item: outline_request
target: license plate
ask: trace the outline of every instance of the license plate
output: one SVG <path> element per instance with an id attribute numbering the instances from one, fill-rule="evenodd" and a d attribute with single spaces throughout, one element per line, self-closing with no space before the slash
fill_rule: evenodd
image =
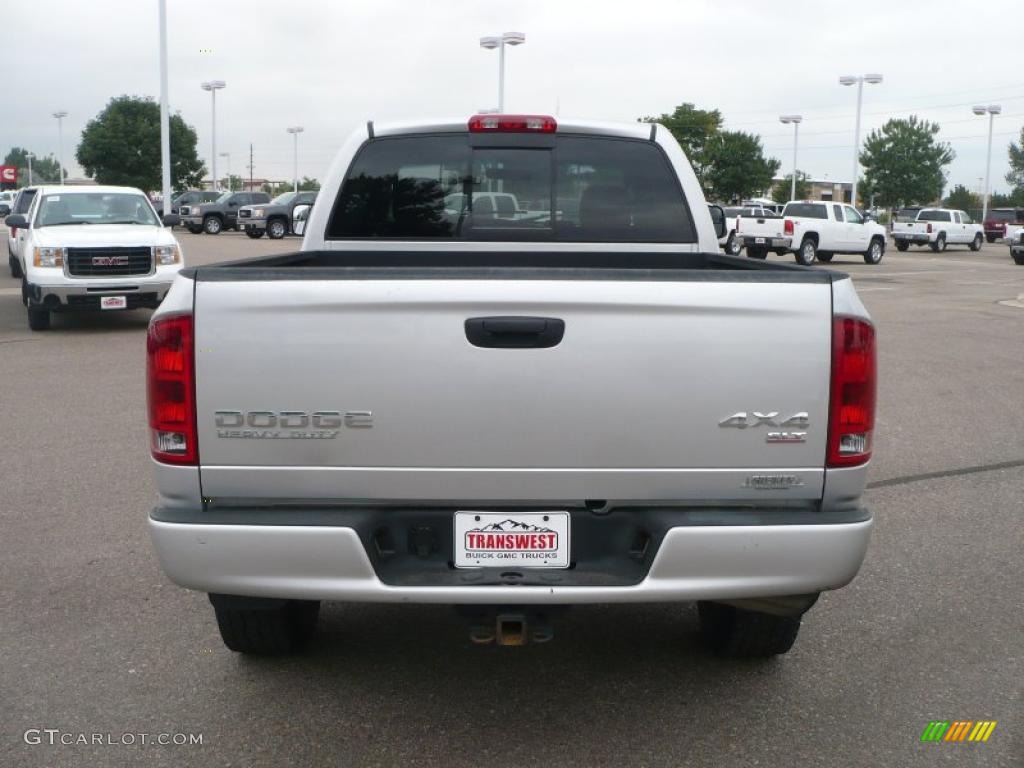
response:
<path id="1" fill-rule="evenodd" d="M 756 237 L 755 240 L 755 244 L 764 244 L 766 241 L 766 239 L 762 237 Z"/>
<path id="2" fill-rule="evenodd" d="M 460 511 L 455 513 L 454 526 L 454 565 L 460 568 L 483 567 L 546 568 L 567 568 L 569 564 L 570 542 L 570 515 L 564 511 L 532 512 L 528 513 Z"/>
<path id="3" fill-rule="evenodd" d="M 125 296 L 102 296 L 100 299 L 100 308 L 104 310 L 110 310 L 125 309 L 127 306 L 127 300 Z"/>

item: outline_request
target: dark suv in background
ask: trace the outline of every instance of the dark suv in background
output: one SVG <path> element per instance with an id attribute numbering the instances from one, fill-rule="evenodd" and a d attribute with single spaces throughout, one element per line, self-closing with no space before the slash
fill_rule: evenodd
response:
<path id="1" fill-rule="evenodd" d="M 237 229 L 238 210 L 243 206 L 269 202 L 270 196 L 263 192 L 224 192 L 214 202 L 188 205 L 182 206 L 179 210 L 182 224 L 194 234 L 202 232 L 215 235 L 220 233 L 223 229 Z"/>
<path id="2" fill-rule="evenodd" d="M 181 206 L 215 202 L 224 192 L 205 190 L 187 190 L 172 198 L 170 214 L 179 214 Z M 162 216 L 164 212 L 162 202 L 155 206 L 158 214 Z"/>
<path id="3" fill-rule="evenodd" d="M 316 191 L 305 191 L 301 192 L 288 192 L 280 195 L 268 203 L 246 206 L 239 210 L 238 228 L 251 238 L 258 239 L 265 233 L 272 239 L 280 239 L 291 232 L 294 208 L 300 205 L 313 205 L 317 195 Z"/>

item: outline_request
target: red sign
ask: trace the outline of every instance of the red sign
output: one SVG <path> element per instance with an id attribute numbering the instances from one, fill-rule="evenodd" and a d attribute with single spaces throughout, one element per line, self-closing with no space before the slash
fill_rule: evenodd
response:
<path id="1" fill-rule="evenodd" d="M 18 170 L 16 166 L 10 165 L 0 165 L 0 183 L 5 184 L 11 184 L 16 185 L 18 178 Z"/>

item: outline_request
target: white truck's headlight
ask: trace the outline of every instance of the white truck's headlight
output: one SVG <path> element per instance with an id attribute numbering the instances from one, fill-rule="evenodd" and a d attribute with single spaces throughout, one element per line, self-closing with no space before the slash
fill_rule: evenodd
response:
<path id="1" fill-rule="evenodd" d="M 265 210 L 260 208 L 254 209 L 252 214 L 254 218 L 264 218 Z"/>
<path id="2" fill-rule="evenodd" d="M 65 248 L 39 247 L 35 247 L 34 253 L 33 263 L 35 267 L 62 267 L 64 263 Z"/>
<path id="3" fill-rule="evenodd" d="M 153 246 L 153 255 L 157 264 L 162 265 L 169 265 L 181 262 L 180 252 L 177 245 Z"/>

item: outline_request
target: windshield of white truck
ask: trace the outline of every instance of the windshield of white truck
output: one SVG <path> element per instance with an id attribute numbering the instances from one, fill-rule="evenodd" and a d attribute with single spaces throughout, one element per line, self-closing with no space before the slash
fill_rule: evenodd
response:
<path id="1" fill-rule="evenodd" d="M 366 143 L 353 161 L 332 212 L 327 231 L 328 239 L 364 238 L 558 241 L 651 242 L 685 243 L 696 242 L 695 228 L 673 169 L 659 147 L 650 141 L 566 136 L 558 136 L 550 146 L 515 146 L 517 137 L 509 136 L 509 147 L 473 147 L 465 134 L 375 139 Z"/>
<path id="2" fill-rule="evenodd" d="M 41 201 L 36 219 L 36 226 L 40 227 L 79 224 L 135 224 L 155 226 L 160 225 L 144 195 L 129 193 L 76 193 L 46 194 Z"/>

